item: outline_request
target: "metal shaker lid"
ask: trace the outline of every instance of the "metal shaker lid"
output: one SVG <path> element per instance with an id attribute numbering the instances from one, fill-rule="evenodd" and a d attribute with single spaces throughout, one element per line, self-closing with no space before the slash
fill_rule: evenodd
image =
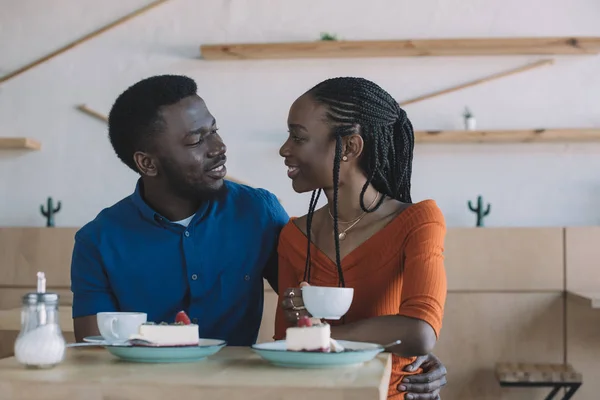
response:
<path id="1" fill-rule="evenodd" d="M 38 305 L 36 304 L 54 305 L 58 304 L 59 299 L 59 295 L 55 293 L 46 292 L 46 278 L 44 272 L 37 272 L 37 291 L 24 295 L 22 301 L 24 305 Z"/>
<path id="2" fill-rule="evenodd" d="M 33 293 L 28 293 L 23 296 L 22 301 L 23 305 L 35 305 L 39 304 L 52 305 L 57 305 L 59 301 L 59 294 L 55 293 L 46 292 L 48 293 L 43 293 L 31 292 Z"/>

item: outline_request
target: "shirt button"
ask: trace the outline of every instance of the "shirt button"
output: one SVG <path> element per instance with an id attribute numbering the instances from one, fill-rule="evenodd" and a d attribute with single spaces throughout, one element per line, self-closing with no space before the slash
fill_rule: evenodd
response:
<path id="1" fill-rule="evenodd" d="M 197 324 L 198 320 L 197 318 L 192 318 L 192 323 Z"/>
<path id="2" fill-rule="evenodd" d="M 195 279 L 196 281 L 198 277 L 197 274 L 192 274 L 191 277 L 191 279 L 195 281 Z"/>
<path id="3" fill-rule="evenodd" d="M 190 235 L 189 231 L 185 231 L 185 233 L 184 233 L 186 237 L 189 237 Z"/>
<path id="4" fill-rule="evenodd" d="M 250 276 L 249 275 L 245 275 L 244 279 L 246 280 L 244 281 L 249 281 L 250 280 Z"/>

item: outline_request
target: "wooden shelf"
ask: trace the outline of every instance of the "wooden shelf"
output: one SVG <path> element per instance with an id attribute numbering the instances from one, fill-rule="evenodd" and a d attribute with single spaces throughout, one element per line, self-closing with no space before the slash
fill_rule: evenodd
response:
<path id="1" fill-rule="evenodd" d="M 201 56 L 205 60 L 285 59 L 304 58 L 343 58 L 453 56 L 523 55 L 567 55 L 598 54 L 600 50 L 600 37 L 541 37 L 537 38 L 479 38 L 445 39 L 391 40 L 367 41 L 315 41 L 311 42 L 214 44 L 200 46 Z"/>
<path id="2" fill-rule="evenodd" d="M 35 140 L 30 138 L 14 137 L 0 137 L 0 149 L 18 149 L 37 150 L 41 150 L 41 143 Z"/>
<path id="3" fill-rule="evenodd" d="M 518 130 L 481 130 L 469 131 L 465 130 L 457 131 L 415 131 L 415 142 L 420 143 L 512 143 L 545 142 L 600 142 L 600 128 L 585 128 L 581 129 L 540 129 Z"/>

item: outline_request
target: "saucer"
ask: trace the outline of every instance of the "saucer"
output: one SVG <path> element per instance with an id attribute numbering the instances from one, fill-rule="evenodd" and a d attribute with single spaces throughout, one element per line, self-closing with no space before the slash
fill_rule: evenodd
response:
<path id="1" fill-rule="evenodd" d="M 106 343 L 105 339 L 101 336 L 88 336 L 83 339 L 84 342 L 91 343 L 102 344 L 106 344 Z"/>
<path id="2" fill-rule="evenodd" d="M 194 362 L 202 360 L 218 352 L 228 344 L 225 341 L 216 339 L 200 339 L 198 346 L 164 347 L 136 346 L 128 345 L 105 345 L 106 350 L 115 356 L 123 360 L 131 362 L 148 363 L 171 363 Z"/>
<path id="3" fill-rule="evenodd" d="M 338 340 L 338 343 L 346 349 L 341 352 L 312 352 L 290 351 L 286 350 L 286 343 L 284 339 L 279 341 L 271 342 L 252 345 L 252 349 L 261 357 L 272 364 L 279 366 L 298 368 L 320 368 L 343 367 L 359 365 L 372 360 L 380 353 L 385 350 L 381 345 L 372 343 Z"/>

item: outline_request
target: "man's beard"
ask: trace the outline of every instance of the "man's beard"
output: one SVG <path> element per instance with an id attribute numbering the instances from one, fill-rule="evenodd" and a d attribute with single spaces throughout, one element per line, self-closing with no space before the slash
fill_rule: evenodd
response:
<path id="1" fill-rule="evenodd" d="M 208 201 L 220 201 L 224 199 L 228 192 L 227 188 L 224 182 L 218 189 L 204 187 L 200 184 L 193 184 L 186 180 L 184 176 L 176 171 L 172 166 L 170 162 L 162 160 L 163 173 L 172 192 L 177 196 L 184 199 L 201 202 Z"/>

